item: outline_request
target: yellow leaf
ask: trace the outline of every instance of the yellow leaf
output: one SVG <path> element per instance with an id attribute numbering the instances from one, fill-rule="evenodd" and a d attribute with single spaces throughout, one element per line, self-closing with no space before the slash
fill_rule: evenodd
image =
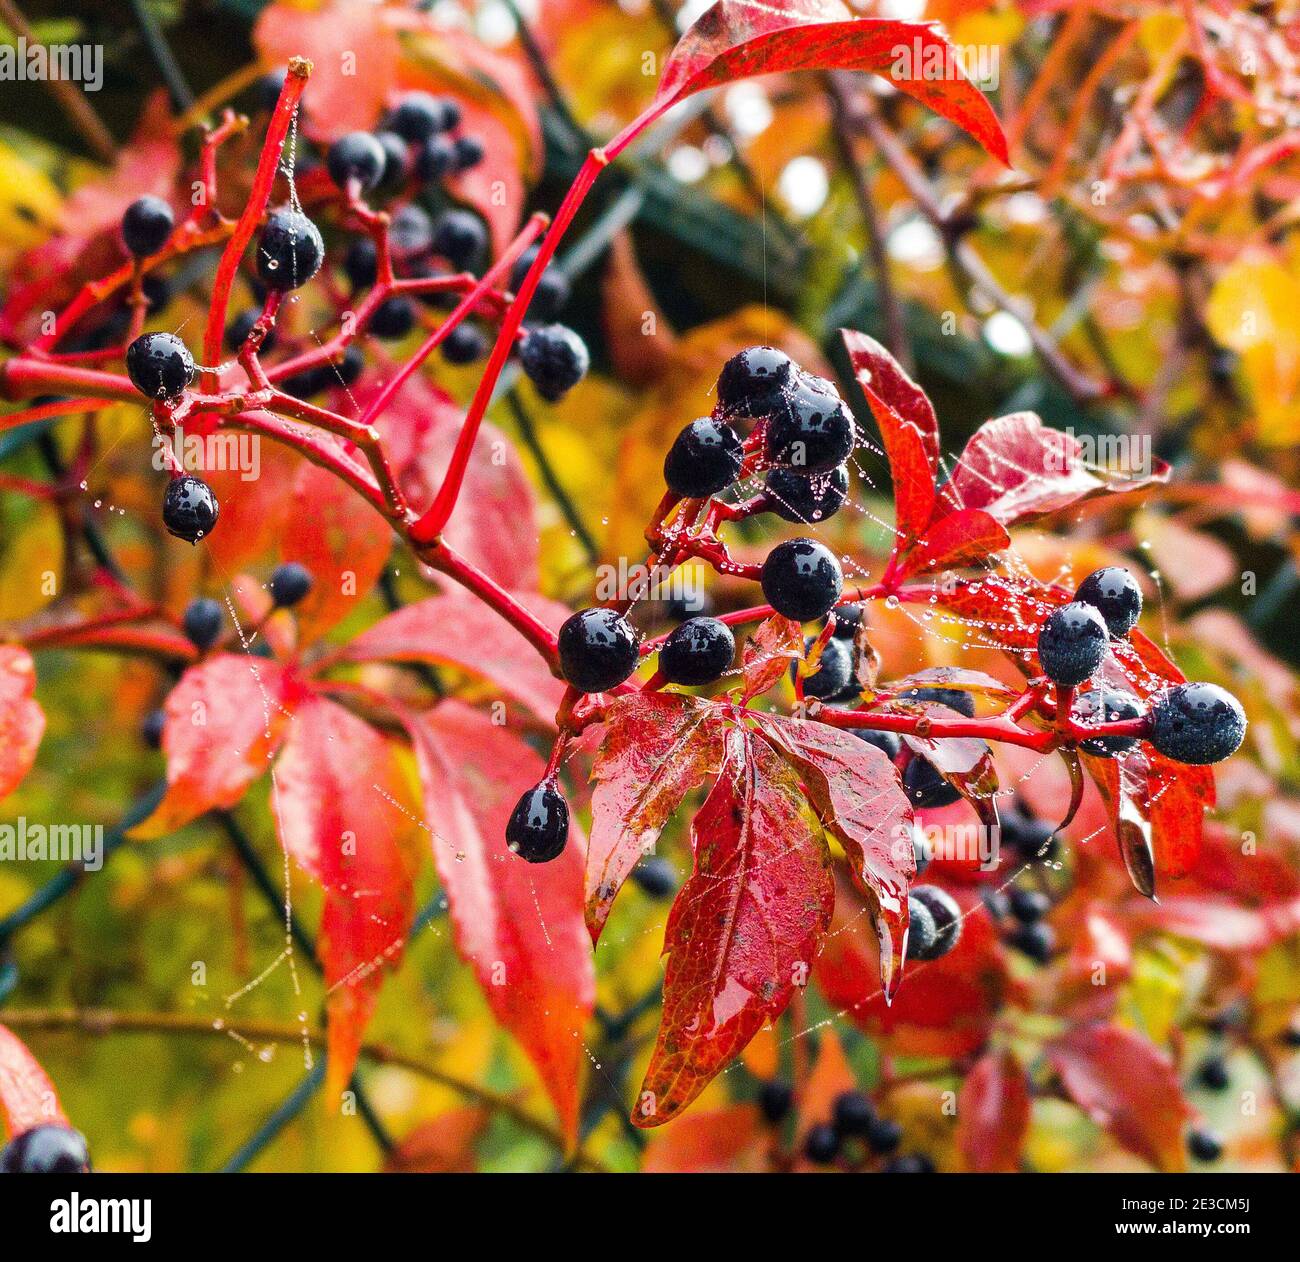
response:
<path id="1" fill-rule="evenodd" d="M 0 620 L 13 621 L 29 616 L 48 605 L 58 594 L 64 563 L 64 540 L 56 510 L 47 505 L 40 505 L 33 516 L 10 534 L 10 543 L 0 563 Z"/>

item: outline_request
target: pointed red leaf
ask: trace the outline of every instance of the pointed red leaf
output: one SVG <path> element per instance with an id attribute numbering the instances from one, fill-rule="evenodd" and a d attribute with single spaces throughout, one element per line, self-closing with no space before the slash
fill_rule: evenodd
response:
<path id="1" fill-rule="evenodd" d="M 909 551 L 899 571 L 900 580 L 946 568 L 959 568 L 988 562 L 994 554 L 1009 546 L 1010 538 L 1005 528 L 987 513 L 977 509 L 966 509 L 943 516 L 931 523 L 924 535 Z"/>
<path id="2" fill-rule="evenodd" d="M 941 455 L 940 432 L 937 418 L 930 400 L 886 348 L 870 336 L 854 330 L 842 329 L 841 333 L 855 377 L 864 390 L 869 390 L 888 410 L 890 423 L 900 422 L 911 425 L 919 434 L 930 468 L 937 474 Z"/>
<path id="3" fill-rule="evenodd" d="M 764 621 L 754 632 L 745 644 L 742 654 L 743 696 L 747 699 L 761 695 L 777 684 L 789 669 L 791 662 L 801 659 L 804 654 L 804 642 L 801 624 L 779 615 L 773 615 Z"/>
<path id="4" fill-rule="evenodd" d="M 1109 1131 L 1121 1145 L 1167 1172 L 1185 1169 L 1182 1127 L 1191 1110 L 1181 1090 L 1177 1071 L 1170 1058 L 1134 1030 L 1110 1025 L 1092 1025 L 1073 1030 L 1047 1047 L 1047 1054 L 1072 1100 L 1099 1125 Z"/>
<path id="5" fill-rule="evenodd" d="M 540 658 L 505 620 L 463 589 L 450 586 L 444 594 L 411 604 L 386 616 L 355 638 L 344 650 L 345 659 L 354 662 L 382 660 L 419 661 L 452 667 L 487 680 L 529 708 L 543 723 L 552 723 L 564 693 L 564 683 L 552 676 Z M 572 611 L 566 607 L 534 593 L 515 593 L 521 604 L 556 631 Z"/>
<path id="6" fill-rule="evenodd" d="M 804 817 L 799 784 L 773 748 L 745 727 L 730 728 L 722 771 L 692 826 L 695 869 L 673 904 L 666 931 L 667 964 L 661 1025 L 632 1120 L 640 1127 L 658 1126 L 679 1114 L 764 1025 L 784 1011 L 796 986 L 805 985 L 821 938 L 830 924 L 834 895 L 826 846 Z"/>
<path id="7" fill-rule="evenodd" d="M 849 16 L 849 10 L 835 0 L 779 0 L 774 4 L 755 0 L 719 0 L 698 19 L 677 44 L 664 67 L 656 99 L 662 110 L 691 93 L 758 75 L 801 70 L 856 70 L 882 73 L 895 88 L 910 95 L 972 135 L 988 152 L 1006 163 L 1008 151 L 1001 127 L 986 98 L 962 73 L 952 48 L 940 28 L 931 24 Z M 953 69 L 940 77 L 925 77 L 926 59 L 940 57 Z"/>
<path id="8" fill-rule="evenodd" d="M 584 1057 L 583 1031 L 593 1011 L 595 983 L 590 943 L 582 915 L 582 836 L 575 824 L 564 854 L 544 865 L 531 865 L 508 851 L 504 838 L 506 824 L 520 792 L 540 779 L 545 764 L 517 735 L 459 702 L 447 702 L 408 724 L 416 749 L 424 798 L 424 815 L 433 838 L 433 856 L 449 904 L 457 951 L 471 964 L 495 1017 L 519 1042 L 537 1069 L 571 1142 L 577 1136 L 580 1078 Z"/>
<path id="9" fill-rule="evenodd" d="M 186 671 L 166 700 L 163 746 L 167 761 L 167 791 L 156 810 L 132 832 L 135 837 L 150 838 L 164 836 L 213 808 L 235 806 L 247 790 L 267 769 L 286 732 L 289 720 L 303 693 L 303 685 L 276 661 L 249 655 L 220 654 Z"/>
<path id="10" fill-rule="evenodd" d="M 1030 1100 L 1025 1073 L 1011 1052 L 1003 1050 L 983 1055 L 970 1070 L 959 1091 L 957 1103 L 957 1143 L 969 1170 L 985 1173 L 1013 1173 L 1017 1171 L 1030 1117 Z"/>
<path id="11" fill-rule="evenodd" d="M 639 693 L 615 699 L 606 712 L 604 737 L 593 766 L 592 826 L 587 855 L 585 885 L 586 921 L 593 943 L 598 939 L 620 887 L 643 855 L 652 852 L 661 830 L 689 792 L 717 771 L 722 758 L 724 730 L 720 706 L 701 698 L 667 693 Z"/>
<path id="12" fill-rule="evenodd" d="M 844 845 L 854 883 L 869 900 L 880 944 L 881 982 L 891 997 L 901 980 L 907 929 L 907 889 L 915 876 L 914 815 L 892 762 L 885 753 L 849 732 L 822 723 L 766 715 L 756 716 L 762 730 L 782 754 L 794 764 L 805 784 L 808 796 L 824 827 Z"/>
<path id="13" fill-rule="evenodd" d="M 36 678 L 33 660 L 25 648 L 17 645 L 0 645 L 0 801 L 17 787 L 33 766 L 45 726 L 45 714 L 33 697 Z"/>
<path id="14" fill-rule="evenodd" d="M 22 1041 L 4 1026 L 0 1024 L 0 1120 L 8 1137 L 15 1137 L 39 1125 L 68 1123 L 51 1080 Z"/>

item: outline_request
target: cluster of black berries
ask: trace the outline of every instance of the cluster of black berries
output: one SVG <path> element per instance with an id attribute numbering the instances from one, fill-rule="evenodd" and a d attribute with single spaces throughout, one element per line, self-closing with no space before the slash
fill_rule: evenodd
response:
<path id="1" fill-rule="evenodd" d="M 67 1126 L 51 1124 L 34 1127 L 16 1136 L 0 1151 L 0 1173 L 72 1174 L 89 1172 L 90 1159 L 86 1140 L 81 1133 Z"/>
<path id="2" fill-rule="evenodd" d="M 947 892 L 934 885 L 913 886 L 908 898 L 909 927 L 906 954 L 908 959 L 920 961 L 935 960 L 945 955 L 955 947 L 961 935 L 962 914 L 959 905 Z"/>
<path id="3" fill-rule="evenodd" d="M 1028 885 L 1016 884 L 1007 892 L 996 889 L 986 890 L 983 896 L 984 904 L 993 920 L 1003 929 L 1003 939 L 1006 944 L 1037 964 L 1047 964 L 1051 959 L 1056 947 L 1055 933 L 1045 919 L 1052 906 L 1051 898 L 1041 890 Z"/>
<path id="4" fill-rule="evenodd" d="M 870 1098 L 861 1091 L 847 1091 L 839 1095 L 833 1103 L 831 1120 L 818 1122 L 811 1126 L 804 1138 L 803 1155 L 814 1164 L 829 1165 L 844 1155 L 856 1168 L 868 1155 L 886 1159 L 880 1167 L 883 1173 L 912 1173 L 933 1172 L 933 1163 L 920 1154 L 895 1155 L 903 1137 L 902 1128 L 896 1121 L 880 1116 Z M 776 1126 L 786 1119 L 794 1102 L 794 1093 L 789 1083 L 778 1078 L 762 1082 L 757 1101 L 761 1113 L 769 1124 Z"/>
<path id="5" fill-rule="evenodd" d="M 1131 574 L 1122 567 L 1106 567 L 1090 575 L 1078 586 L 1074 601 L 1051 612 L 1039 631 L 1036 650 L 1043 673 L 1057 685 L 1075 687 L 1087 683 L 1099 670 L 1107 654 L 1112 637 L 1125 637 L 1136 623 L 1142 608 L 1142 594 Z M 1189 682 L 1173 687 L 1154 697 L 1146 717 L 1145 737 L 1162 755 L 1185 764 L 1204 765 L 1221 761 L 1236 751 L 1245 736 L 1246 718 L 1238 699 L 1214 684 Z M 1075 716 L 1086 721 L 1117 721 L 1142 717 L 1143 709 L 1137 698 L 1101 684 L 1082 693 L 1075 702 Z M 1082 741 L 1086 753 L 1111 758 L 1133 746 L 1135 738 L 1111 735 Z"/>

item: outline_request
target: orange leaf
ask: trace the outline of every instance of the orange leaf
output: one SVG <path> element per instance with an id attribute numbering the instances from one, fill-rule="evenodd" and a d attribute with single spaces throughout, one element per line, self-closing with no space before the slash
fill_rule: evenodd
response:
<path id="1" fill-rule="evenodd" d="M 7 1134 L 11 1139 L 39 1125 L 68 1124 L 52 1082 L 26 1046 L 7 1028 L 0 1024 L 0 1114 Z"/>
<path id="2" fill-rule="evenodd" d="M 34 663 L 26 649 L 16 645 L 0 645 L 0 799 L 4 798 L 15 789 L 33 766 L 45 726 L 45 715 L 33 697 L 36 679 Z"/>

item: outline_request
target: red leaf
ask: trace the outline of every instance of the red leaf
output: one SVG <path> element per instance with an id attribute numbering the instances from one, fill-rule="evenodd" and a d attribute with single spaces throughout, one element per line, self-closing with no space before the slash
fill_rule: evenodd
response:
<path id="1" fill-rule="evenodd" d="M 26 1132 L 36 1126 L 48 1124 L 68 1124 L 52 1082 L 24 1044 L 6 1026 L 0 1025 L 0 1117 L 3 1121 L 6 1134 L 11 1138 Z"/>
<path id="2" fill-rule="evenodd" d="M 899 571 L 900 580 L 941 569 L 976 565 L 989 560 L 993 554 L 1009 546 L 1010 539 L 1004 527 L 988 514 L 978 509 L 965 509 L 942 517 L 928 527 L 924 535 L 908 553 Z"/>
<path id="3" fill-rule="evenodd" d="M 166 700 L 163 747 L 167 760 L 167 791 L 156 810 L 132 832 L 138 838 L 157 838 L 173 831 L 213 808 L 236 806 L 246 791 L 267 769 L 286 732 L 289 720 L 302 695 L 302 685 L 276 661 L 252 656 L 220 654 L 186 671 Z"/>
<path id="4" fill-rule="evenodd" d="M 845 329 L 841 332 L 855 377 L 864 390 L 875 396 L 888 411 L 890 418 L 912 426 L 918 431 L 931 471 L 937 474 L 941 453 L 938 421 L 929 399 L 886 348 L 874 339 L 860 332 Z"/>
<path id="5" fill-rule="evenodd" d="M 957 1103 L 957 1143 L 969 1169 L 976 1172 L 1013 1173 L 1017 1171 L 1030 1117 L 1030 1099 L 1025 1074 L 1012 1052 L 1004 1050 L 983 1055 L 970 1070 L 959 1091 Z"/>
<path id="6" fill-rule="evenodd" d="M 536 1067 L 571 1142 L 577 1136 L 580 1076 L 584 1057 L 583 1030 L 593 1011 L 595 985 L 590 943 L 582 917 L 582 835 L 574 825 L 566 852 L 546 865 L 530 865 L 511 853 L 504 842 L 505 825 L 521 790 L 540 779 L 544 762 L 515 735 L 459 702 L 447 702 L 410 723 L 424 796 L 424 814 L 433 837 L 433 855 L 449 904 L 457 951 L 471 964 L 495 1017 L 519 1042 Z"/>
<path id="7" fill-rule="evenodd" d="M 801 624 L 779 615 L 773 615 L 764 621 L 754 632 L 744 646 L 742 657 L 743 695 L 746 699 L 758 696 L 775 686 L 787 671 L 790 662 L 802 659 L 804 655 L 804 644 Z"/>
<path id="8" fill-rule="evenodd" d="M 1105 983 L 1109 985 L 1127 980 L 1132 968 L 1132 949 L 1127 931 L 1107 905 L 1100 902 L 1090 902 L 1084 911 L 1080 925 L 1070 949 L 1065 971 L 1071 981 L 1080 985 L 1094 983 L 1094 975 L 1098 966 L 1102 966 Z"/>
<path id="9" fill-rule="evenodd" d="M 474 1105 L 452 1109 L 427 1122 L 420 1123 L 403 1138 L 385 1159 L 384 1172 L 411 1174 L 422 1173 L 448 1173 L 471 1174 L 476 1172 L 475 1145 L 491 1121 L 491 1111 L 483 1106 Z"/>
<path id="10" fill-rule="evenodd" d="M 1181 1171 L 1185 1167 L 1182 1127 L 1191 1110 L 1182 1093 L 1176 1069 L 1168 1057 L 1137 1032 L 1116 1026 L 1093 1025 L 1073 1030 L 1047 1047 L 1047 1053 L 1069 1096 L 1094 1122 L 1108 1130 L 1121 1145 L 1165 1171 Z"/>
<path id="11" fill-rule="evenodd" d="M 453 667 L 486 679 L 528 707 L 543 722 L 551 724 L 564 694 L 564 684 L 555 678 L 510 625 L 481 602 L 459 587 L 450 587 L 444 594 L 411 604 L 383 618 L 354 639 L 344 650 L 345 659 L 354 662 L 379 660 L 420 661 Z M 515 593 L 520 603 L 556 630 L 571 613 L 567 607 L 532 593 Z"/>
<path id="12" fill-rule="evenodd" d="M 784 1011 L 796 985 L 805 985 L 819 942 L 830 923 L 834 894 L 826 847 L 804 818 L 799 784 L 770 746 L 743 727 L 730 729 L 722 771 L 692 826 L 695 869 L 673 904 L 666 931 L 667 964 L 661 1025 L 633 1119 L 639 1127 L 658 1126 L 680 1113 L 763 1026 Z"/>
<path id="13" fill-rule="evenodd" d="M 758 1110 L 753 1104 L 737 1104 L 718 1110 L 693 1114 L 679 1119 L 674 1126 L 657 1132 L 649 1138 L 641 1168 L 643 1173 L 716 1173 L 759 1172 L 765 1168 L 764 1155 L 769 1137 Z"/>
<path id="14" fill-rule="evenodd" d="M 604 737 L 593 766 L 592 827 L 587 856 L 585 885 L 586 921 L 593 943 L 597 941 L 621 886 L 642 856 L 652 851 L 660 833 L 687 793 L 717 771 L 722 759 L 724 730 L 718 705 L 699 698 L 667 693 L 639 693 L 613 700 L 606 713 Z"/>
<path id="15" fill-rule="evenodd" d="M 762 730 L 784 756 L 792 762 L 804 780 L 809 798 L 823 825 L 844 845 L 854 883 L 869 900 L 880 944 L 881 982 L 890 998 L 901 980 L 907 929 L 907 889 L 915 876 L 914 815 L 892 762 L 885 753 L 850 733 L 821 723 L 756 714 Z"/>
<path id="16" fill-rule="evenodd" d="M 1036 647 L 1039 628 L 1053 609 L 1070 601 L 1074 597 L 1066 589 L 1025 579 L 994 575 L 977 579 L 959 579 L 954 583 L 936 583 L 933 591 L 941 605 L 969 625 L 984 629 L 982 639 L 991 646 L 1011 649 Z"/>
<path id="17" fill-rule="evenodd" d="M 33 697 L 36 679 L 34 663 L 26 649 L 17 645 L 0 645 L 0 801 L 16 788 L 33 766 L 45 726 L 45 715 Z"/>
<path id="18" fill-rule="evenodd" d="M 986 150 L 1005 163 L 1008 159 L 1005 137 L 988 101 L 961 73 L 946 37 L 932 24 L 852 17 L 839 0 L 780 0 L 777 5 L 754 0 L 719 0 L 696 21 L 674 48 L 664 68 L 656 98 L 661 111 L 691 93 L 754 76 L 807 69 L 872 71 L 886 76 L 889 82 L 971 134 Z M 952 57 L 953 72 L 937 79 L 924 76 L 925 57 Z M 903 57 L 920 61 L 911 69 Z"/>

